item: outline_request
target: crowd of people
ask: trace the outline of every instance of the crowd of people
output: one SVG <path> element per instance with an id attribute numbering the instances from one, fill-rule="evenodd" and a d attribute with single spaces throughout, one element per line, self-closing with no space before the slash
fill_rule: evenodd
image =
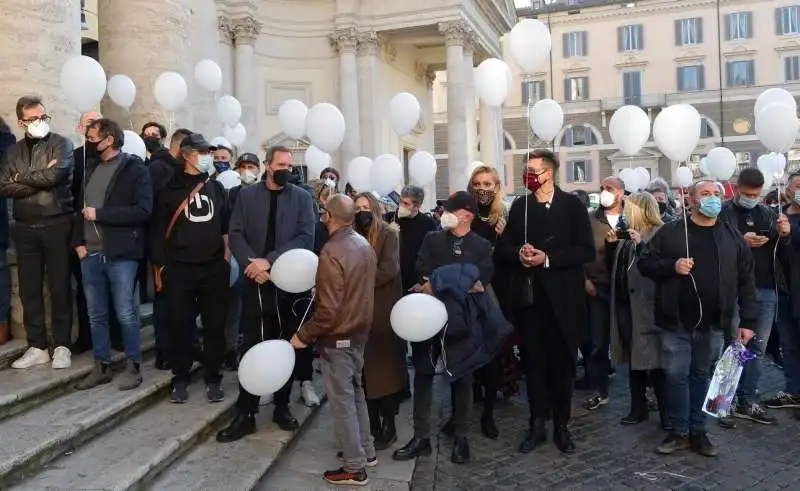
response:
<path id="1" fill-rule="evenodd" d="M 547 425 L 551 423 L 553 443 L 562 453 L 574 453 L 576 446 L 569 429 L 575 387 L 595 391 L 582 406 L 593 412 L 609 402 L 609 373 L 625 362 L 629 367 L 630 411 L 621 424 L 640 424 L 657 408 L 666 436 L 656 450 L 663 455 L 689 449 L 708 457 L 718 453 L 706 430 L 702 406 L 713 366 L 725 344 L 740 340 L 759 357 L 745 366 L 732 417 L 719 419 L 726 429 L 742 418 L 765 424 L 777 422 L 764 408 L 800 408 L 800 263 L 795 235 L 800 228 L 800 174 L 789 177 L 784 206 L 771 207 L 760 202 L 765 180 L 757 168 L 739 173 L 735 198 L 725 202 L 719 183 L 702 179 L 687 189 L 688 202 L 678 201 L 664 181 L 654 180 L 646 191 L 630 194 L 617 176 L 603 179 L 596 208 L 583 196 L 557 187 L 558 156 L 544 149 L 526 154 L 522 178 L 529 193 L 507 206 L 500 177 L 492 166 L 476 166 L 465 186 L 426 214 L 424 189 L 407 184 L 391 208 L 372 193 L 356 193 L 332 167 L 308 182 L 286 146 L 269 147 L 264 158 L 213 144 L 189 129 L 174 130 L 166 147 L 167 130 L 157 122 L 146 123 L 140 132 L 147 148 L 147 160 L 121 152 L 125 136 L 119 124 L 96 113 L 83 114 L 78 130 L 85 138 L 82 148 L 48 129 L 50 118 L 40 98 L 22 97 L 15 111 L 26 136 L 16 143 L 7 128 L 0 124 L 0 198 L 0 206 L 12 202 L 21 299 L 29 349 L 12 366 L 17 370 L 50 363 L 55 370 L 70 367 L 72 353 L 92 349 L 95 368 L 76 388 L 85 391 L 116 379 L 122 391 L 142 384 L 139 302 L 146 300 L 148 278 L 154 279 L 155 368 L 172 371 L 171 402 L 184 404 L 190 397 L 190 375 L 194 362 L 202 363 L 206 398 L 212 403 L 224 400 L 223 371 L 236 370 L 240 354 L 265 339 L 285 339 L 297 349 L 294 375 L 273 397 L 273 422 L 287 432 L 299 427 L 288 405 L 294 381 L 300 381 L 302 400 L 311 407 L 321 402 L 312 385 L 314 356 L 319 357 L 343 466 L 323 475 L 332 484 L 366 485 L 367 468 L 378 464 L 377 453 L 397 443 L 396 417 L 401 403 L 413 395 L 414 437 L 392 453 L 393 460 L 408 460 L 430 453 L 432 431 L 452 436 L 452 462 L 467 463 L 471 457 L 467 433 L 474 401 L 481 403 L 480 428 L 484 438 L 499 438 L 493 410 L 499 397 L 514 395 L 523 374 L 531 419 L 518 451 L 528 454 L 548 441 Z M 445 304 L 449 319 L 445 329 L 428 341 L 411 343 L 413 375 L 406 366 L 408 345 L 391 329 L 390 314 L 396 302 L 412 292 L 434 295 Z M 270 281 L 271 267 L 282 253 L 305 248 L 320 256 L 315 291 L 287 294 Z M 758 382 L 773 323 L 778 325 L 787 389 L 761 403 Z M 234 442 L 256 431 L 255 415 L 265 401 L 240 386 L 234 420 L 215 436 L 220 443 Z M 434 375 L 441 374 L 450 385 L 452 416 L 441 429 L 430 428 Z M 0 344 L 8 338 L 6 269 L 0 268 Z M 227 190 L 214 176 L 231 169 L 239 173 L 242 185 Z M 46 335 L 43 291 L 45 279 L 51 296 L 52 340 Z M 111 365 L 111 347 L 126 353 L 126 368 L 117 375 Z M 79 338 L 71 341 L 74 302 L 78 307 Z M 0 219 L 0 248 L 7 247 L 6 228 Z M 580 353 L 586 377 L 575 381 Z M 230 278 L 233 258 L 241 271 Z"/>

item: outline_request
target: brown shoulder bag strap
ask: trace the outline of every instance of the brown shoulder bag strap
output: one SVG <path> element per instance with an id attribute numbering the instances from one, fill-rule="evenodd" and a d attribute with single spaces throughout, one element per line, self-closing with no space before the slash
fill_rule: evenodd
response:
<path id="1" fill-rule="evenodd" d="M 187 197 L 174 212 L 172 216 L 169 224 L 166 230 L 165 236 L 165 240 L 168 240 L 175 225 L 180 215 L 189 205 L 189 204 L 201 190 L 205 184 L 205 180 L 196 185 Z"/>

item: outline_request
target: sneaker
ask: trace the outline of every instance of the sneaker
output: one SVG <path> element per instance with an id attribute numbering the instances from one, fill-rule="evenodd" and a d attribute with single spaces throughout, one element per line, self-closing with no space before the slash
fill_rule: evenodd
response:
<path id="1" fill-rule="evenodd" d="M 671 432 L 656 449 L 656 453 L 664 455 L 669 455 L 679 451 L 691 448 L 691 444 L 688 438 Z"/>
<path id="2" fill-rule="evenodd" d="M 225 397 L 225 393 L 220 383 L 207 383 L 206 386 L 206 393 L 208 401 L 212 403 L 219 402 L 223 401 Z"/>
<path id="3" fill-rule="evenodd" d="M 371 458 L 367 458 L 366 462 L 366 466 L 369 467 L 374 467 L 378 465 L 378 460 L 377 456 Z M 344 462 L 343 452 L 339 451 L 336 455 L 338 460 Z"/>
<path id="4" fill-rule="evenodd" d="M 140 370 L 140 364 L 132 361 L 128 360 L 124 372 L 120 375 L 118 387 L 122 391 L 132 390 L 140 386 L 143 380 Z"/>
<path id="5" fill-rule="evenodd" d="M 793 395 L 783 391 L 779 391 L 774 398 L 764 401 L 764 406 L 771 409 L 794 408 L 800 408 L 800 395 Z"/>
<path id="6" fill-rule="evenodd" d="M 721 428 L 728 429 L 736 429 L 736 419 L 735 415 L 729 415 L 727 416 L 722 416 L 717 419 L 718 424 Z"/>
<path id="7" fill-rule="evenodd" d="M 301 385 L 301 396 L 304 403 L 307 407 L 315 407 L 320 405 L 320 400 L 314 389 L 313 385 L 311 381 L 304 381 Z"/>
<path id="8" fill-rule="evenodd" d="M 759 404 L 754 403 L 749 406 L 736 406 L 733 411 L 734 416 L 741 419 L 748 419 L 755 422 L 768 425 L 777 423 L 777 418 L 769 415 Z"/>
<path id="9" fill-rule="evenodd" d="M 690 442 L 691 449 L 698 454 L 708 457 L 716 457 L 718 453 L 718 448 L 710 439 L 706 432 L 691 435 Z"/>
<path id="10" fill-rule="evenodd" d="M 170 399 L 172 403 L 181 404 L 186 403 L 188 399 L 188 386 L 187 382 L 183 381 L 173 381 L 171 390 Z"/>
<path id="11" fill-rule="evenodd" d="M 607 404 L 609 400 L 608 396 L 602 396 L 598 394 L 595 394 L 586 401 L 583 405 L 584 408 L 590 411 L 596 410 L 602 406 Z"/>
<path id="12" fill-rule="evenodd" d="M 29 347 L 23 355 L 23 356 L 12 363 L 12 368 L 17 369 L 27 369 L 37 365 L 46 364 L 50 362 L 50 357 L 47 351 L 32 347 Z"/>
<path id="13" fill-rule="evenodd" d="M 60 346 L 55 348 L 53 355 L 52 364 L 52 369 L 66 369 L 71 367 L 71 353 L 69 349 L 62 346 Z"/>
<path id="14" fill-rule="evenodd" d="M 235 350 L 231 350 L 226 353 L 224 357 L 223 368 L 227 371 L 237 371 L 239 363 L 237 352 Z"/>
<path id="15" fill-rule="evenodd" d="M 369 479 L 364 468 L 357 471 L 348 471 L 343 468 L 338 469 L 324 472 L 323 476 L 326 481 L 331 484 L 338 485 L 363 486 L 369 483 Z"/>

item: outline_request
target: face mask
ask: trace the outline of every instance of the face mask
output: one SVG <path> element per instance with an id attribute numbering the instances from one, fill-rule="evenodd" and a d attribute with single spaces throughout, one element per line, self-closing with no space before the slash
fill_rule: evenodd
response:
<path id="1" fill-rule="evenodd" d="M 457 216 L 450 212 L 444 212 L 440 219 L 440 223 L 443 229 L 448 230 L 455 228 L 459 225 L 460 220 Z"/>
<path id="2" fill-rule="evenodd" d="M 330 179 L 326 179 L 324 182 L 324 184 L 328 187 L 332 189 L 336 189 L 337 185 L 337 182 L 334 180 Z"/>
<path id="3" fill-rule="evenodd" d="M 607 208 L 611 207 L 614 203 L 616 198 L 615 198 L 614 194 L 604 189 L 600 194 L 599 202 L 602 207 Z"/>
<path id="4" fill-rule="evenodd" d="M 241 179 L 242 181 L 245 185 L 249 185 L 255 183 L 257 180 L 257 175 L 251 171 L 248 170 L 243 173 L 240 174 Z"/>
<path id="5" fill-rule="evenodd" d="M 28 124 L 26 130 L 27 134 L 33 138 L 39 139 L 45 137 L 49 134 L 50 130 L 49 124 L 46 122 L 41 120 L 37 120 Z"/>
<path id="6" fill-rule="evenodd" d="M 87 159 L 96 159 L 99 155 L 101 153 L 98 148 L 98 142 L 92 142 L 86 141 L 84 145 L 84 154 Z"/>
<path id="7" fill-rule="evenodd" d="M 707 196 L 707 197 L 700 199 L 698 211 L 703 215 L 709 218 L 716 218 L 721 210 L 721 199 L 716 196 Z"/>
<path id="8" fill-rule="evenodd" d="M 151 153 L 151 154 L 160 149 L 161 145 L 160 141 L 157 137 L 149 136 L 143 138 L 147 152 Z"/>
<path id="9" fill-rule="evenodd" d="M 291 176 L 291 172 L 286 169 L 281 169 L 273 172 L 273 180 L 276 185 L 282 187 L 288 183 Z"/>
<path id="10" fill-rule="evenodd" d="M 488 205 L 492 203 L 494 199 L 495 195 L 495 191 L 493 190 L 477 189 L 473 189 L 474 193 L 478 202 L 478 204 L 483 205 Z"/>
<path id="11" fill-rule="evenodd" d="M 198 155 L 197 163 L 194 164 L 195 168 L 202 173 L 207 173 L 213 166 L 213 155 Z"/>
<path id="12" fill-rule="evenodd" d="M 794 199 L 795 203 L 800 204 L 800 189 L 798 190 L 796 190 L 794 194 Z"/>
<path id="13" fill-rule="evenodd" d="M 739 196 L 737 201 L 740 207 L 750 210 L 754 208 L 758 205 L 760 200 L 757 198 L 751 198 L 743 196 Z"/>
<path id="14" fill-rule="evenodd" d="M 660 214 L 662 214 L 666 213 L 667 209 L 667 204 L 662 202 L 658 202 L 658 206 Z"/>
<path id="15" fill-rule="evenodd" d="M 213 165 L 214 165 L 215 170 L 219 173 L 226 172 L 224 171 L 230 170 L 230 163 L 225 161 L 214 161 Z"/>
<path id="16" fill-rule="evenodd" d="M 360 211 L 356 213 L 355 220 L 357 225 L 361 230 L 365 230 L 369 229 L 371 225 L 373 220 L 373 216 L 371 212 L 367 211 Z"/>
<path id="17" fill-rule="evenodd" d="M 411 209 L 408 208 L 403 206 L 399 206 L 397 212 L 397 217 L 400 218 L 406 218 L 410 217 L 412 213 Z"/>
<path id="18" fill-rule="evenodd" d="M 541 187 L 543 183 L 539 180 L 539 176 L 533 171 L 526 171 L 523 176 L 523 180 L 527 189 L 534 193 Z"/>

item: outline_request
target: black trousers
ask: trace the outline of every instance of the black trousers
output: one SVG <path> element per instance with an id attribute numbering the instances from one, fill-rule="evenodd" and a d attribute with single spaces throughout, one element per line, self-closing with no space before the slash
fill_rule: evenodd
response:
<path id="1" fill-rule="evenodd" d="M 221 369 L 226 347 L 225 332 L 225 322 L 227 311 L 227 296 L 220 294 L 229 288 L 230 266 L 223 258 L 204 264 L 169 263 L 163 270 L 163 300 L 166 307 L 166 318 L 170 331 L 170 349 L 174 380 L 188 382 L 194 355 L 195 330 L 193 321 L 199 310 L 203 325 L 203 360 L 206 383 L 218 383 L 222 380 Z"/>
<path id="2" fill-rule="evenodd" d="M 249 278 L 243 278 L 243 305 L 242 314 L 243 340 L 242 353 L 246 353 L 250 348 L 265 340 L 278 339 L 290 340 L 297 330 L 305 309 L 293 309 L 294 303 L 300 297 L 279 291 L 271 282 L 260 286 Z M 294 379 L 299 378 L 298 367 L 302 364 L 307 372 L 311 363 L 301 364 L 297 358 L 294 373 L 284 386 L 273 395 L 273 400 L 276 406 L 283 406 L 288 405 Z M 237 407 L 240 412 L 248 414 L 258 413 L 260 397 L 249 393 L 240 384 Z"/>
<path id="3" fill-rule="evenodd" d="M 20 297 L 23 309 L 23 321 L 26 327 L 29 346 L 41 349 L 48 349 L 48 342 L 46 328 L 43 289 L 46 274 L 50 294 L 52 330 L 54 346 L 71 347 L 72 316 L 71 257 L 72 251 L 70 246 L 71 232 L 71 221 L 65 220 L 42 226 L 28 226 L 17 223 L 14 230 L 14 238 L 17 254 Z"/>
<path id="4" fill-rule="evenodd" d="M 568 344 L 562 328 L 557 321 L 552 305 L 544 290 L 538 289 L 534 294 L 533 306 L 518 311 L 518 325 L 522 335 L 524 351 L 523 365 L 526 380 L 531 422 L 535 419 L 547 420 L 552 416 L 555 425 L 567 425 L 570 419 L 573 387 L 575 375 L 575 354 Z"/>

